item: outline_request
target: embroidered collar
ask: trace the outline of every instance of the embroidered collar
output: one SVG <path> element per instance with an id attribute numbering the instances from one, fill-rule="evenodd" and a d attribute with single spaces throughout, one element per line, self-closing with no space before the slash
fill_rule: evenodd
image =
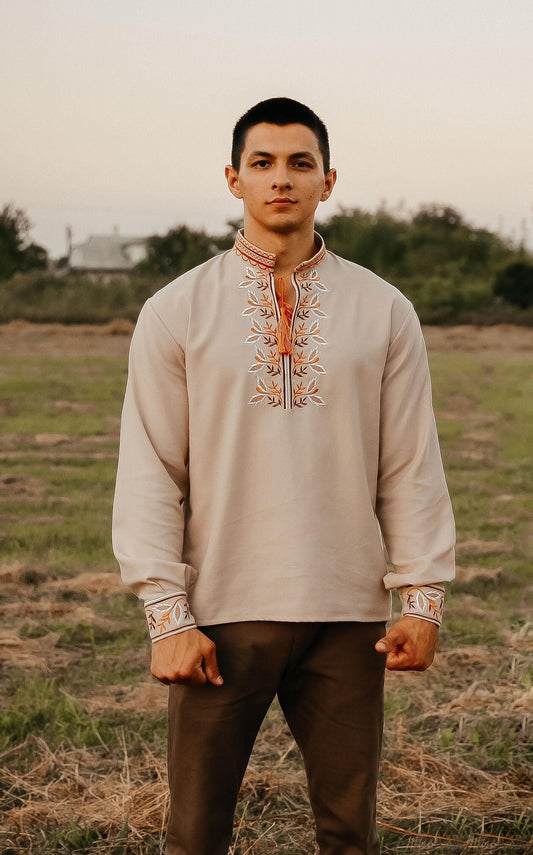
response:
<path id="1" fill-rule="evenodd" d="M 273 272 L 276 260 L 276 255 L 260 249 L 254 245 L 245 238 L 242 229 L 237 232 L 233 249 L 245 262 L 264 271 Z M 323 238 L 315 231 L 315 243 L 317 250 L 313 257 L 300 263 L 295 269 L 295 272 L 303 271 L 316 266 L 324 258 L 326 251 Z"/>

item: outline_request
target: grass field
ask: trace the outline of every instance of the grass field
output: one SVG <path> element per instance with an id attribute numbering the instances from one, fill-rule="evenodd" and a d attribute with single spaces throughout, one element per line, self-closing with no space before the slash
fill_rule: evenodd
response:
<path id="1" fill-rule="evenodd" d="M 149 646 L 142 610 L 133 596 L 121 588 L 110 546 L 110 518 L 121 402 L 126 373 L 127 328 L 112 325 L 106 331 L 15 325 L 0 327 L 0 538 L 1 680 L 0 703 L 1 803 L 0 849 L 1 853 L 104 853 L 150 855 L 162 852 L 161 833 L 167 808 L 164 758 L 166 689 L 148 676 Z M 529 732 L 533 703 L 531 575 L 533 488 L 533 331 L 505 329 L 484 333 L 427 332 L 433 373 L 435 406 L 458 531 L 458 579 L 451 588 L 436 663 L 426 674 L 388 674 L 387 715 L 378 816 L 384 855 L 395 853 L 524 853 L 533 851 L 532 774 Z M 277 707 L 272 708 L 262 729 L 244 785 L 236 823 L 234 853 L 313 854 L 313 828 L 299 755 Z"/>

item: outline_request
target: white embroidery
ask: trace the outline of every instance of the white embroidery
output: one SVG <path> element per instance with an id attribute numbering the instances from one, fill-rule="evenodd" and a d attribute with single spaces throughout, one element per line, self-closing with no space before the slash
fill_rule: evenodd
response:
<path id="1" fill-rule="evenodd" d="M 179 591 L 145 602 L 145 610 L 150 634 L 153 642 L 157 641 L 195 626 L 195 621 L 190 612 L 186 592 Z"/>
<path id="2" fill-rule="evenodd" d="M 320 362 L 319 345 L 327 345 L 327 340 L 321 335 L 320 318 L 327 318 L 326 312 L 322 309 L 320 292 L 327 292 L 327 288 L 321 281 L 317 271 L 313 269 L 302 274 L 297 274 L 296 279 L 300 293 L 293 320 L 293 334 L 294 350 L 291 368 L 292 376 L 299 379 L 293 383 L 293 404 L 297 407 L 305 406 L 309 401 L 318 406 L 324 405 L 325 401 L 318 393 L 318 382 L 314 377 L 309 378 L 309 371 L 318 375 L 327 374 L 326 370 Z"/>
<path id="3" fill-rule="evenodd" d="M 420 587 L 414 586 L 399 587 L 398 591 L 402 605 L 402 616 L 415 616 L 432 622 L 440 626 L 442 619 L 444 604 L 444 587 L 425 585 Z"/>

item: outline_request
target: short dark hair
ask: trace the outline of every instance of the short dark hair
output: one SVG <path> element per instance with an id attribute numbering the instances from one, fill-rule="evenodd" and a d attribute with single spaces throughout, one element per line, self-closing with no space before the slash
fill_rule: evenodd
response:
<path id="1" fill-rule="evenodd" d="M 258 103 L 241 116 L 234 127 L 232 140 L 231 161 L 233 167 L 237 172 L 239 169 L 247 133 L 250 128 L 262 122 L 282 126 L 293 124 L 301 124 L 311 129 L 317 138 L 320 151 L 322 155 L 325 174 L 330 170 L 330 154 L 328 134 L 325 124 L 310 108 L 295 100 L 285 97 L 278 97 L 265 100 Z"/>

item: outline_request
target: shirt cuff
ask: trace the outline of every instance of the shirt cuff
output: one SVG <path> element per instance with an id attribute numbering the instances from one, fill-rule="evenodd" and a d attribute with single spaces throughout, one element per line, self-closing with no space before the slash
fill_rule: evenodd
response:
<path id="1" fill-rule="evenodd" d="M 438 626 L 441 626 L 444 604 L 444 589 L 443 585 L 437 584 L 435 585 L 409 586 L 400 587 L 398 590 L 402 606 L 402 616 L 416 617 L 433 623 Z"/>
<path id="2" fill-rule="evenodd" d="M 195 620 L 190 611 L 186 593 L 182 591 L 176 591 L 146 602 L 144 604 L 151 640 L 155 642 L 195 627 Z"/>

